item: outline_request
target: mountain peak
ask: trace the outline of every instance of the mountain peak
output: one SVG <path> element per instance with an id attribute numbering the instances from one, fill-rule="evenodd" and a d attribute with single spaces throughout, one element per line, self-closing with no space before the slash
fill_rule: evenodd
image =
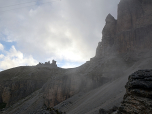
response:
<path id="1" fill-rule="evenodd" d="M 115 22 L 116 21 L 114 17 L 109 13 L 107 16 L 105 21 L 108 22 Z"/>
<path id="2" fill-rule="evenodd" d="M 107 15 L 106 20 L 105 18 L 106 23 L 103 29 L 102 34 L 102 43 L 97 47 L 97 51 L 98 50 L 96 55 L 101 56 L 109 54 L 107 53 L 120 54 L 131 53 L 131 52 L 135 53 L 136 52 L 147 50 L 150 50 L 152 47 L 152 41 L 151 37 L 152 33 L 151 34 L 152 26 L 152 4 L 151 0 L 121 0 L 119 4 L 118 5 L 118 11 L 117 20 L 110 14 Z M 112 50 L 112 52 L 110 51 L 107 50 Z M 104 51 L 104 55 L 103 53 Z"/>

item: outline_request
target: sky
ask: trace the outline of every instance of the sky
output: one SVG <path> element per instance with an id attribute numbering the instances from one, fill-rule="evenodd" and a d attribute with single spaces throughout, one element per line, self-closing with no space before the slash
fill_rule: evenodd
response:
<path id="1" fill-rule="evenodd" d="M 79 66 L 87 61 L 91 58 L 95 56 L 96 49 L 98 44 L 102 39 L 102 30 L 105 24 L 105 20 L 106 16 L 110 13 L 117 19 L 117 6 L 120 0 L 0 0 L 0 71 L 19 66 L 32 66 L 38 64 L 39 62 L 43 63 L 49 61 L 56 60 L 59 67 L 66 68 L 70 68 Z"/>

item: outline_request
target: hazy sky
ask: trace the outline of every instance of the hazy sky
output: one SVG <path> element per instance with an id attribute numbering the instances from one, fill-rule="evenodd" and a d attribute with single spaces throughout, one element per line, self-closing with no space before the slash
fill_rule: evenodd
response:
<path id="1" fill-rule="evenodd" d="M 57 61 L 58 66 L 66 68 L 78 66 L 82 64 L 87 61 L 95 55 L 96 47 L 102 36 L 101 32 L 105 24 L 105 20 L 106 16 L 110 13 L 116 18 L 117 12 L 117 5 L 120 0 L 59 0 L 0 0 L 0 70 L 4 70 L 10 68 L 18 66 L 29 65 L 35 65 L 39 62 L 45 62 L 54 59 Z"/>

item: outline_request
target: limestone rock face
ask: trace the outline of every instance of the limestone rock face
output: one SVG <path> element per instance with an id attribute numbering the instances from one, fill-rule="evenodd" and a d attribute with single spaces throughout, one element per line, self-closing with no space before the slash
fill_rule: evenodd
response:
<path id="1" fill-rule="evenodd" d="M 75 88 L 77 86 L 73 86 L 75 85 L 74 82 L 70 81 L 72 80 L 70 79 L 66 76 L 61 77 L 63 78 L 57 79 L 54 81 L 51 80 L 46 84 L 45 85 L 43 88 L 44 90 L 44 102 L 46 106 L 51 108 L 52 107 L 56 105 L 65 100 L 73 95 L 77 92 Z"/>
<path id="2" fill-rule="evenodd" d="M 106 24 L 104 28 L 103 27 L 102 36 L 103 34 L 102 42 L 99 43 L 96 51 L 96 57 L 100 58 L 102 54 L 103 55 L 108 54 L 106 53 L 110 50 L 107 49 L 109 48 L 114 44 L 114 40 L 116 33 L 116 21 L 112 15 L 111 14 L 107 14 L 109 15 L 107 16 L 105 22 L 106 20 Z"/>
<path id="3" fill-rule="evenodd" d="M 11 96 L 11 91 L 9 90 L 12 90 L 8 87 L 5 87 L 3 91 L 2 96 L 3 103 L 4 103 L 8 104 L 10 100 Z"/>
<path id="4" fill-rule="evenodd" d="M 152 70 L 140 70 L 136 72 L 129 76 L 129 79 L 126 85 L 126 93 L 123 99 L 123 101 L 120 108 L 119 109 L 117 114 L 152 114 Z"/>
<path id="5" fill-rule="evenodd" d="M 13 104 L 26 97 L 37 90 L 41 88 L 47 81 L 47 80 L 53 76 L 57 75 L 57 73 L 62 72 L 62 69 L 52 68 L 48 67 L 30 66 L 23 66 L 21 67 L 14 68 L 4 71 L 0 72 L 0 104 L 5 103 L 6 103 L 7 108 L 8 107 Z"/>
<path id="6" fill-rule="evenodd" d="M 106 20 L 106 24 L 105 27 L 103 29 L 102 33 L 103 37 L 114 37 L 116 33 L 116 21 L 114 17 L 110 14 L 108 14 L 108 17 L 107 15 L 105 22 Z"/>
<path id="7" fill-rule="evenodd" d="M 56 105 L 79 92 L 84 91 L 90 90 L 100 86 L 105 83 L 112 81 L 123 75 L 124 71 L 135 63 L 134 60 L 129 63 L 127 60 L 127 62 L 120 56 L 110 56 L 116 54 L 126 56 L 127 53 L 129 57 L 133 55 L 129 55 L 128 53 L 132 53 L 136 55 L 139 51 L 147 50 L 151 50 L 152 46 L 152 0 L 120 0 L 118 7 L 118 15 L 117 20 L 110 14 L 105 18 L 106 24 L 103 29 L 102 34 L 102 42 L 99 42 L 96 52 L 96 56 L 86 63 L 78 68 L 70 69 L 59 69 L 54 60 L 51 65 L 49 61 L 44 64 L 40 63 L 35 67 L 32 67 L 20 69 L 16 68 L 5 72 L 1 72 L 0 77 L 4 80 L 0 80 L 0 103 L 7 103 L 7 106 L 14 103 L 27 96 L 38 89 L 42 88 L 44 103 L 48 108 L 50 108 Z M 138 114 L 145 114 L 143 113 L 151 114 L 151 103 L 152 105 L 151 99 L 152 95 L 151 88 L 151 71 L 140 71 L 130 76 L 129 81 L 126 86 L 127 92 L 124 98 L 122 105 L 119 109 L 119 113 L 125 113 L 123 114 L 134 112 Z"/>
<path id="8" fill-rule="evenodd" d="M 79 92 L 82 92 L 87 91 L 93 88 L 98 84 L 100 83 L 100 80 L 90 79 L 92 78 L 86 77 L 80 77 L 82 76 L 78 74 L 78 73 L 74 75 L 74 73 L 72 74 L 65 74 L 62 76 L 61 74 L 60 76 L 55 78 L 55 79 L 48 80 L 48 82 L 43 86 L 43 90 L 44 94 L 43 93 L 44 100 L 44 104 L 48 107 L 50 108 L 53 107 L 63 101 L 71 97 Z"/>
<path id="9" fill-rule="evenodd" d="M 137 20 L 141 18 L 144 14 L 143 8 L 142 7 L 142 3 L 138 0 L 121 0 L 118 6 L 118 15 L 117 19 L 118 17 L 117 24 L 117 31 L 118 33 L 124 31 L 131 29 L 136 27 L 136 24 Z"/>
<path id="10" fill-rule="evenodd" d="M 45 83 L 43 81 L 31 80 L 21 80 L 19 81 L 4 81 L 0 84 L 3 86 L 0 87 L 1 95 L 0 94 L 2 101 L 0 101 L 7 104 L 7 106 L 8 106 L 12 104 L 17 103 L 15 102 L 29 95 L 33 92 L 41 87 L 43 87 L 41 86 Z"/>
<path id="11" fill-rule="evenodd" d="M 102 32 L 102 43 L 99 43 L 96 52 L 96 56 L 94 57 L 100 58 L 100 57 L 115 53 L 116 54 L 121 54 L 133 52 L 133 53 L 138 51 L 141 50 L 150 50 L 152 47 L 152 38 L 151 40 L 152 32 L 152 1 L 150 0 L 121 0 L 119 4 L 118 5 L 118 13 L 117 20 L 116 20 L 109 14 L 106 19 L 106 24 Z"/>

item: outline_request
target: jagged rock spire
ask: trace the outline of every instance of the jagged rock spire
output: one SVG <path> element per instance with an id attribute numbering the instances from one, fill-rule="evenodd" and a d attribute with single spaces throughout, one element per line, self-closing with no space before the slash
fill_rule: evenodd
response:
<path id="1" fill-rule="evenodd" d="M 152 32 L 152 0 L 121 0 L 119 4 L 118 5 L 118 10 L 117 20 L 110 14 L 107 15 L 106 20 L 105 18 L 106 23 L 103 29 L 102 34 L 102 43 L 99 43 L 98 48 L 97 46 L 96 56 L 99 57 L 105 55 L 107 55 L 109 52 L 112 53 L 108 50 L 116 50 L 112 52 L 119 54 L 133 52 L 133 53 L 140 50 L 151 50 L 152 46 L 152 40 L 151 38 L 152 34 L 151 30 Z"/>
<path id="2" fill-rule="evenodd" d="M 115 22 L 116 21 L 114 17 L 110 14 L 108 14 L 105 21 L 108 23 L 109 22 Z"/>

